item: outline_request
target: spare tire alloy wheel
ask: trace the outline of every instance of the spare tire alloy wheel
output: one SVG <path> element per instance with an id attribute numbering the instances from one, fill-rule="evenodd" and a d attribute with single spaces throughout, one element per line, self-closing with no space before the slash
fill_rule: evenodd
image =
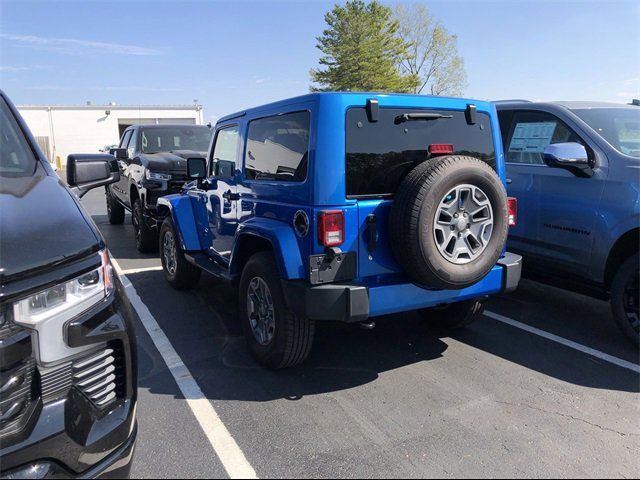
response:
<path id="1" fill-rule="evenodd" d="M 507 238 L 508 220 L 506 193 L 500 178 L 492 167 L 485 162 L 473 157 L 458 155 L 453 155 L 428 160 L 416 166 L 404 179 L 396 192 L 390 214 L 390 230 L 391 244 L 395 259 L 408 276 L 419 285 L 431 288 L 450 289 L 462 289 L 477 283 L 494 268 L 502 252 Z"/>
<path id="2" fill-rule="evenodd" d="M 453 263 L 459 265 L 468 263 L 474 260 L 483 253 L 489 243 L 493 229 L 493 210 L 487 196 L 479 187 L 468 184 L 463 184 L 455 187 L 443 197 L 435 213 L 435 219 L 433 223 L 434 236 L 438 250 L 444 258 Z"/>
<path id="3" fill-rule="evenodd" d="M 261 277 L 254 277 L 250 282 L 247 291 L 247 311 L 252 332 L 256 340 L 260 345 L 267 346 L 272 342 L 275 332 L 275 315 L 273 299 L 268 285 Z"/>

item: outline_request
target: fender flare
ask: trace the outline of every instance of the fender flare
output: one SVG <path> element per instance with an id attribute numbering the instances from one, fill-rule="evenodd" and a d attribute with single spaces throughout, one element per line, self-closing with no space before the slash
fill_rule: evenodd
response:
<path id="1" fill-rule="evenodd" d="M 163 218 L 167 215 L 171 215 L 181 246 L 184 251 L 197 251 L 201 250 L 201 246 L 192 205 L 191 198 L 185 195 L 176 194 L 158 198 L 157 205 L 159 218 Z"/>
<path id="2" fill-rule="evenodd" d="M 240 224 L 235 235 L 233 248 L 230 260 L 230 274 L 239 276 L 243 267 L 243 262 L 248 258 L 239 250 L 243 239 L 254 237 L 270 242 L 282 279 L 304 279 L 306 274 L 305 266 L 301 255 L 297 237 L 292 227 L 286 223 L 275 219 L 254 217 Z"/>

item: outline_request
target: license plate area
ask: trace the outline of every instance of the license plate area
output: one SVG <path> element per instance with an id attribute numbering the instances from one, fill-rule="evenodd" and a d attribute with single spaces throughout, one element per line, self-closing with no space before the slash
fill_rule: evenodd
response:
<path id="1" fill-rule="evenodd" d="M 311 255 L 309 258 L 309 282 L 314 285 L 351 280 L 356 277 L 356 267 L 357 257 L 355 252 L 342 252 L 333 254 Z"/>

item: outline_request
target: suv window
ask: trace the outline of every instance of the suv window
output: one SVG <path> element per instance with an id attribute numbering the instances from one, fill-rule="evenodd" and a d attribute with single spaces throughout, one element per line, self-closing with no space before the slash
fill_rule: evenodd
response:
<path id="1" fill-rule="evenodd" d="M 309 111 L 304 111 L 263 118 L 251 121 L 248 128 L 247 143 L 245 158 L 245 174 L 247 179 L 260 180 L 274 180 L 294 182 L 301 182 L 306 180 L 307 174 L 310 116 Z"/>
<path id="2" fill-rule="evenodd" d="M 588 145 L 568 126 L 561 120 L 550 113 L 538 111 L 514 111 L 512 115 L 509 124 L 503 133 L 507 133 L 503 137 L 505 156 L 506 162 L 522 164 L 545 165 L 543 154 L 544 148 L 551 144 L 569 142 L 576 142 L 584 145 L 588 152 L 590 151 Z M 508 118 L 500 112 L 501 123 Z"/>
<path id="3" fill-rule="evenodd" d="M 487 114 L 478 113 L 476 125 L 467 124 L 464 112 L 415 109 L 402 109 L 380 108 L 378 122 L 369 122 L 364 108 L 350 108 L 346 115 L 346 157 L 347 197 L 378 196 L 394 194 L 404 177 L 416 166 L 429 158 L 428 148 L 430 144 L 452 144 L 456 154 L 473 156 L 486 162 L 495 167 L 495 155 L 490 118 Z M 399 121 L 403 114 L 433 113 L 452 117 L 426 120 Z"/>
<path id="4" fill-rule="evenodd" d="M 0 175 L 5 176 L 29 176 L 33 174 L 37 165 L 35 156 L 29 147 L 27 141 L 19 127 L 13 114 L 4 99 L 0 97 Z"/>
<path id="5" fill-rule="evenodd" d="M 120 143 L 119 148 L 127 148 L 128 143 L 132 133 L 132 130 L 129 130 L 125 132 L 122 138 Z"/>
<path id="6" fill-rule="evenodd" d="M 221 128 L 216 134 L 212 157 L 211 168 L 210 174 L 217 177 L 226 178 L 234 177 L 236 157 L 238 148 L 238 135 L 239 129 L 238 125 L 232 126 Z"/>
<path id="7" fill-rule="evenodd" d="M 135 129 L 131 131 L 131 136 L 129 140 L 127 145 L 128 153 L 129 158 L 133 158 L 134 154 L 135 154 L 136 148 L 137 136 L 138 130 Z"/>
<path id="8" fill-rule="evenodd" d="M 165 127 L 143 128 L 141 134 L 141 149 L 143 153 L 152 154 L 162 152 L 170 152 L 176 150 L 189 150 L 199 152 L 207 152 L 211 138 L 211 130 L 205 126 L 192 126 L 186 125 L 178 127 Z"/>

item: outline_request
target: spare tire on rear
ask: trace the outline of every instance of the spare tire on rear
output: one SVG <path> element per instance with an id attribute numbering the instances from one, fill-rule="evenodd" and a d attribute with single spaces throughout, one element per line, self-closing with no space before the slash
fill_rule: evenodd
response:
<path id="1" fill-rule="evenodd" d="M 408 275 L 417 283 L 431 288 L 462 289 L 479 281 L 495 266 L 506 241 L 508 226 L 508 215 L 505 189 L 496 172 L 486 163 L 473 157 L 454 155 L 437 158 L 424 162 L 413 169 L 402 182 L 396 193 L 390 216 L 390 234 L 395 258 Z"/>

